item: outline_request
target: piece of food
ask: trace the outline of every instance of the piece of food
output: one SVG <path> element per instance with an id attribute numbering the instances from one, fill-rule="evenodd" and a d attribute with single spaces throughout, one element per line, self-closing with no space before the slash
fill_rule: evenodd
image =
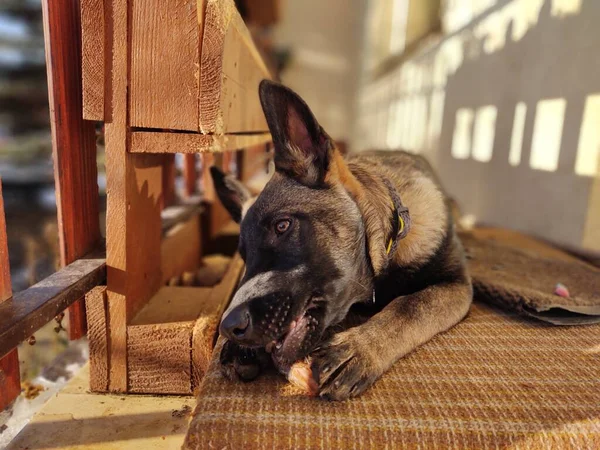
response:
<path id="1" fill-rule="evenodd" d="M 316 396 L 318 392 L 318 387 L 316 381 L 314 380 L 310 366 L 310 359 L 306 358 L 305 360 L 299 361 L 293 364 L 289 370 L 287 377 L 288 381 L 306 393 L 310 396 Z"/>

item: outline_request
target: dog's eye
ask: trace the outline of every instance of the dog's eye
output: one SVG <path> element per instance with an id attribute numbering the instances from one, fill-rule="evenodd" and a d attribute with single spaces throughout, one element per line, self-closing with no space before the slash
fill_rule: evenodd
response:
<path id="1" fill-rule="evenodd" d="M 282 234 L 286 232 L 289 228 L 291 224 L 291 220 L 289 219 L 282 219 L 284 220 L 280 220 L 275 223 L 275 230 L 277 234 Z"/>

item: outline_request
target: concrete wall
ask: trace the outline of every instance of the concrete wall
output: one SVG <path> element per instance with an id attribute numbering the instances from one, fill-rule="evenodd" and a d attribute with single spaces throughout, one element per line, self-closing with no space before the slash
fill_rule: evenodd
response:
<path id="1" fill-rule="evenodd" d="M 600 63 L 597 44 L 600 39 L 600 0 L 500 0 L 464 26 L 414 55 L 403 64 L 376 81 L 363 85 L 360 92 L 360 116 L 357 123 L 357 143 L 360 148 L 405 148 L 426 154 L 437 168 L 448 190 L 458 199 L 466 213 L 472 214 L 481 222 L 513 228 L 565 243 L 600 249 L 600 209 L 597 177 L 600 151 Z"/>
<path id="2" fill-rule="evenodd" d="M 364 34 L 364 25 L 363 18 L 366 7 L 366 0 L 282 0 L 281 21 L 278 25 L 274 38 L 278 44 L 290 47 L 293 53 L 290 65 L 282 75 L 282 81 L 301 95 L 310 106 L 318 120 L 327 132 L 335 139 L 350 140 L 354 122 L 356 99 L 361 63 L 361 51 Z"/>

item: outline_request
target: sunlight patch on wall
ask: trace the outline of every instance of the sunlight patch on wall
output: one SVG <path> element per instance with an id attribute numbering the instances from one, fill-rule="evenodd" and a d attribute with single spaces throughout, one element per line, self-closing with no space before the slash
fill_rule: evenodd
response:
<path id="1" fill-rule="evenodd" d="M 580 132 L 575 169 L 576 174 L 586 176 L 594 176 L 598 173 L 600 160 L 600 94 L 587 96 Z"/>
<path id="2" fill-rule="evenodd" d="M 537 102 L 530 159 L 530 167 L 534 169 L 554 172 L 558 168 L 558 164 L 566 103 L 565 99 L 550 99 Z"/>
<path id="3" fill-rule="evenodd" d="M 452 142 L 451 153 L 454 158 L 459 159 L 465 159 L 469 158 L 471 147 L 471 133 L 473 121 L 473 110 L 466 108 L 461 108 L 456 111 L 455 121 L 455 125 Z"/>
<path id="4" fill-rule="evenodd" d="M 523 137 L 526 116 L 527 108 L 526 103 L 520 102 L 516 105 L 512 130 L 510 150 L 509 155 L 509 163 L 513 166 L 518 166 L 521 161 L 521 157 Z"/>
<path id="5" fill-rule="evenodd" d="M 552 0 L 552 5 L 551 12 L 552 16 L 565 16 L 579 13 L 581 9 L 582 0 Z"/>
<path id="6" fill-rule="evenodd" d="M 489 162 L 492 156 L 495 132 L 495 128 L 497 113 L 497 108 L 491 104 L 478 109 L 476 114 L 474 126 L 473 139 L 472 158 L 480 162 Z"/>
<path id="7" fill-rule="evenodd" d="M 437 145 L 441 132 L 443 120 L 443 115 L 445 92 L 440 90 L 431 94 L 429 115 L 426 146 L 430 149 Z"/>

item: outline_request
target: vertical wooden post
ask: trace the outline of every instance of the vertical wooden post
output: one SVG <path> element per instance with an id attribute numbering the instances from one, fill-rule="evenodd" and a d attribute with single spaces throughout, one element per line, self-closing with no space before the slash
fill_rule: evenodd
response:
<path id="1" fill-rule="evenodd" d="M 16 348 L 0 359 L 0 411 L 4 410 L 20 393 L 20 377 L 18 355 L 18 351 Z M 11 297 L 12 293 L 7 240 L 4 207 L 2 193 L 1 178 L 0 181 L 0 302 L 4 301 Z"/>
<path id="2" fill-rule="evenodd" d="M 75 0 L 42 0 L 45 45 L 52 139 L 57 205 L 59 237 L 61 253 L 61 265 L 65 266 L 90 251 L 100 238 L 95 134 L 93 122 L 83 121 L 81 67 L 81 36 L 79 2 Z M 68 309 L 70 339 L 75 339 L 85 335 L 86 329 L 84 299 L 80 299 Z"/>
<path id="3" fill-rule="evenodd" d="M 196 158 L 196 154 L 184 154 L 183 166 L 184 186 L 184 191 L 186 196 L 189 197 L 195 194 L 198 181 L 198 177 L 196 165 L 197 160 Z"/>
<path id="4" fill-rule="evenodd" d="M 175 201 L 176 196 L 175 189 L 176 168 L 175 165 L 175 154 L 163 154 L 162 176 L 162 208 L 172 205 Z"/>
<path id="5" fill-rule="evenodd" d="M 110 357 L 108 386 L 111 392 L 126 392 L 128 388 L 127 347 L 127 324 L 159 288 L 161 283 L 161 260 L 160 249 L 161 235 L 160 200 L 162 196 L 162 181 L 163 159 L 161 154 L 133 154 L 128 151 L 131 139 L 129 127 L 127 94 L 128 90 L 130 42 L 128 35 L 129 12 L 127 0 L 106 0 L 105 20 L 110 34 L 107 36 L 108 54 L 111 55 L 108 81 L 110 102 L 105 126 L 107 198 L 106 242 L 107 258 L 108 353 Z"/>

